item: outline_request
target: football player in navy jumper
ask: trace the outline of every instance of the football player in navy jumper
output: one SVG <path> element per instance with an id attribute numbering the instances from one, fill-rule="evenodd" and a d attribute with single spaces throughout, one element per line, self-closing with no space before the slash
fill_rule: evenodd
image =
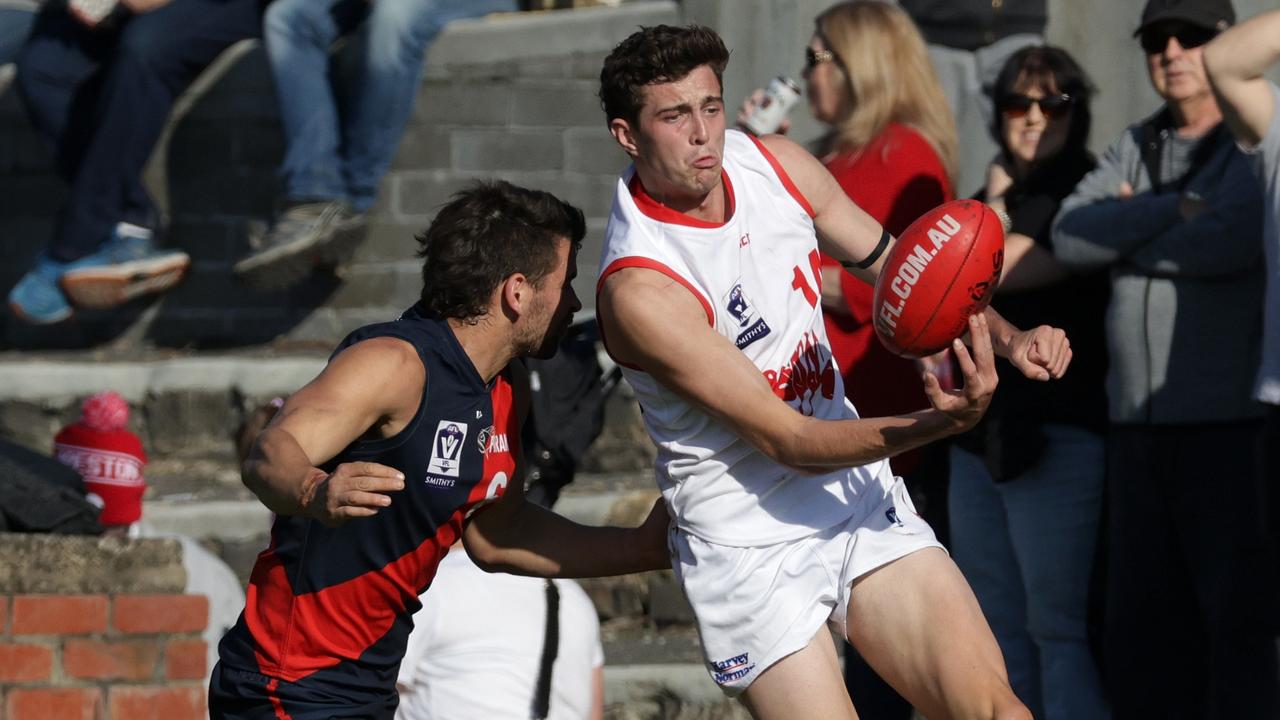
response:
<path id="1" fill-rule="evenodd" d="M 525 500 L 517 469 L 519 428 L 528 397 L 503 371 L 512 358 L 552 356 L 580 303 L 572 287 L 577 249 L 586 230 L 581 211 L 547 193 L 497 182 L 480 184 L 455 196 L 420 238 L 424 285 L 421 300 L 395 321 L 359 328 L 340 344 L 324 371 L 292 396 L 261 435 L 242 469 L 245 483 L 277 516 L 269 546 L 258 558 L 250 582 L 244 614 L 222 642 L 208 697 L 213 718 L 392 718 L 397 702 L 395 681 L 420 593 L 429 587 L 440 559 L 459 536 L 476 564 L 487 570 L 551 577 L 601 576 L 669 567 L 666 539 L 668 516 L 660 500 L 640 528 L 583 527 Z"/>

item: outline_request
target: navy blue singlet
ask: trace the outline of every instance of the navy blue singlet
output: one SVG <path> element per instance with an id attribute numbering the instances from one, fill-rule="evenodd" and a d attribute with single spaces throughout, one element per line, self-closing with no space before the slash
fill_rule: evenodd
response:
<path id="1" fill-rule="evenodd" d="M 237 676 L 215 677 L 209 696 L 215 717 L 266 717 L 289 718 L 342 716 L 338 709 L 395 706 L 395 681 L 420 593 L 428 588 L 442 557 L 459 537 L 468 514 L 484 500 L 501 496 L 514 473 L 519 430 L 510 385 L 502 375 L 486 385 L 444 320 L 432 317 L 416 305 L 396 321 L 359 328 L 345 339 L 335 352 L 374 337 L 395 337 L 414 345 L 426 369 L 426 382 L 417 414 L 398 435 L 386 439 L 354 442 L 323 467 L 328 471 L 347 461 L 372 461 L 404 472 L 406 489 L 392 495 L 393 504 L 371 518 L 355 519 L 336 529 L 302 517 L 277 517 L 268 548 L 259 555 L 250 580 L 245 611 L 221 644 L 219 670 Z M 248 710 L 246 678 L 265 690 L 263 715 Z"/>

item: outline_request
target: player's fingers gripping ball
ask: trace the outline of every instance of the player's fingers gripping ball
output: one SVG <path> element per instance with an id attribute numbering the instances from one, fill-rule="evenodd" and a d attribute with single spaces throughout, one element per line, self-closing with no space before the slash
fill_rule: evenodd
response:
<path id="1" fill-rule="evenodd" d="M 890 252 L 875 285 L 873 306 L 875 330 L 882 343 L 895 354 L 916 358 L 930 355 L 944 348 L 967 330 L 967 318 L 987 308 L 998 282 L 1003 264 L 1004 232 L 1000 220 L 991 208 L 976 200 L 958 200 L 943 204 L 919 217 L 899 237 Z"/>

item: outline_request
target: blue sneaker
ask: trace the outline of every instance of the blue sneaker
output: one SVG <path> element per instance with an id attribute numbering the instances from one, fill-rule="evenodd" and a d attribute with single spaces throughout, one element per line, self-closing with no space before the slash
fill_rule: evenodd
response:
<path id="1" fill-rule="evenodd" d="M 153 243 L 151 230 L 126 223 L 119 223 L 105 243 L 94 253 L 67 264 L 60 281 L 60 286 L 72 304 L 78 307 L 99 309 L 115 307 L 145 293 L 162 292 L 179 283 L 190 265 L 190 257 L 182 251 L 156 249 Z"/>
<path id="2" fill-rule="evenodd" d="M 42 325 L 53 324 L 69 318 L 74 311 L 59 286 L 59 281 L 67 265 L 52 258 L 43 253 L 38 259 L 34 268 L 24 275 L 10 292 L 8 299 L 11 310 L 17 317 L 29 323 Z"/>

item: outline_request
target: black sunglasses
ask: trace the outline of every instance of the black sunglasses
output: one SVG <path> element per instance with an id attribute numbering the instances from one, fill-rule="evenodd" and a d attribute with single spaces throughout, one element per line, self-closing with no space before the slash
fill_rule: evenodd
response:
<path id="1" fill-rule="evenodd" d="M 1190 49 L 1202 46 L 1216 36 L 1217 31 L 1192 25 L 1165 26 L 1158 25 L 1141 30 L 1140 43 L 1145 53 L 1149 55 L 1160 54 L 1166 50 L 1170 38 L 1175 38 L 1183 49 Z"/>
<path id="2" fill-rule="evenodd" d="M 835 57 L 834 53 L 828 50 L 815 50 L 810 47 L 805 47 L 805 68 L 811 70 L 818 65 L 823 63 L 835 61 Z"/>
<path id="3" fill-rule="evenodd" d="M 1035 98 L 1022 94 L 1011 94 L 1001 97 L 999 104 L 1000 110 L 1004 116 L 1015 119 L 1023 117 L 1028 114 L 1032 105 L 1036 105 L 1047 120 L 1053 119 L 1067 112 L 1074 103 L 1074 98 L 1067 94 L 1052 95 L 1039 98 Z"/>

